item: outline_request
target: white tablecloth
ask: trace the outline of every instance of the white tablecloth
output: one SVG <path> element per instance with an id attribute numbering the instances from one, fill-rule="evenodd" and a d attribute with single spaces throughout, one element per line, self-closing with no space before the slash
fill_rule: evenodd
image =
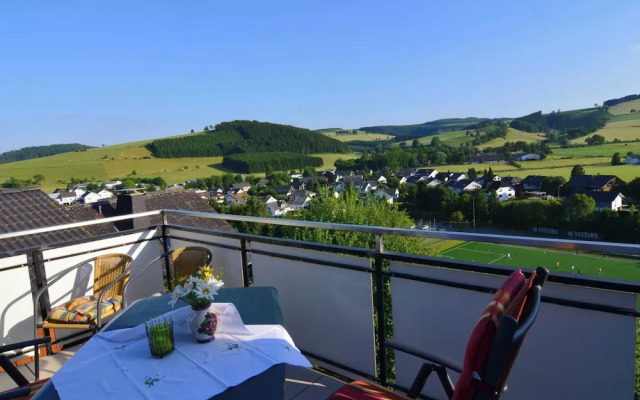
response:
<path id="1" fill-rule="evenodd" d="M 175 351 L 159 360 L 151 356 L 143 324 L 133 328 L 100 333 L 96 335 L 79 350 L 51 379 L 61 400 L 87 398 L 92 400 L 109 399 L 121 400 L 134 398 L 155 399 L 207 399 L 260 373 L 277 364 L 284 363 L 311 368 L 310 363 L 297 349 L 287 331 L 281 325 L 244 325 L 235 307 L 231 304 L 220 303 L 211 305 L 219 316 L 218 328 L 215 341 L 204 344 L 197 343 L 188 325 L 193 312 L 189 306 L 167 313 L 167 317 L 174 317 Z"/>

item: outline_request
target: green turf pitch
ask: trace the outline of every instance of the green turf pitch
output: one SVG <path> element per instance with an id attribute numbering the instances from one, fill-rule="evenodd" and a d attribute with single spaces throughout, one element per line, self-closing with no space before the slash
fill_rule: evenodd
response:
<path id="1" fill-rule="evenodd" d="M 498 265 L 533 269 L 538 266 L 543 266 L 549 269 L 553 274 L 553 271 L 571 273 L 571 265 L 575 266 L 573 273 L 577 274 L 579 269 L 581 274 L 599 276 L 599 269 L 602 268 L 601 276 L 605 277 L 637 281 L 640 280 L 640 261 L 617 257 L 608 256 L 604 259 L 602 254 L 563 251 L 561 250 L 541 249 L 485 243 L 466 242 L 457 246 L 441 252 L 439 257 Z"/>

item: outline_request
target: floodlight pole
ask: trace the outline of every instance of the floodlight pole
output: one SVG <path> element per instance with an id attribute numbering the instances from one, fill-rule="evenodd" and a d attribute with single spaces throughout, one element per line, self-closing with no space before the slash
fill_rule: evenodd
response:
<path id="1" fill-rule="evenodd" d="M 560 196 L 560 188 L 566 183 L 563 183 L 559 185 L 557 191 L 557 197 L 559 200 Z"/>
<path id="2" fill-rule="evenodd" d="M 476 227 L 475 216 L 475 197 L 472 196 L 472 207 L 473 221 L 473 225 L 474 231 Z"/>

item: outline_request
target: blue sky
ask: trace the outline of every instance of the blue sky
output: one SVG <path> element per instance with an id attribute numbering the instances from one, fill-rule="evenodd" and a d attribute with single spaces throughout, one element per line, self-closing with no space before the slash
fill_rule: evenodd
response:
<path id="1" fill-rule="evenodd" d="M 365 0 L 269 1 L 260 0 L 59 2 L 22 0 L 0 2 L 0 152 L 27 146 L 77 142 L 90 145 L 111 144 L 174 135 L 232 119 L 248 119 L 289 124 L 312 129 L 331 127 L 353 128 L 384 124 L 409 124 L 450 117 L 515 117 L 533 112 L 588 107 L 610 98 L 640 93 L 640 1 L 450 1 L 414 0 L 392 1 Z"/>

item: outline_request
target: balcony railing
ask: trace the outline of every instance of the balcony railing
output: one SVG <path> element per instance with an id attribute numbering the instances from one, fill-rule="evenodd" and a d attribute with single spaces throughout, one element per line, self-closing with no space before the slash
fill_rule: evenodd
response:
<path id="1" fill-rule="evenodd" d="M 390 358 L 383 339 L 393 337 L 397 342 L 433 351 L 461 361 L 470 332 L 492 293 L 513 269 L 506 267 L 384 251 L 384 236 L 396 235 L 602 252 L 639 256 L 639 245 L 497 235 L 387 228 L 165 210 L 0 235 L 1 239 L 157 214 L 165 215 L 164 224 L 71 242 L 57 243 L 0 255 L 0 338 L 3 343 L 19 342 L 33 336 L 33 293 L 63 269 L 87 258 L 87 254 L 122 252 L 133 256 L 132 275 L 168 248 L 196 245 L 208 247 L 214 253 L 214 267 L 223 270 L 225 285 L 235 287 L 252 285 L 276 287 L 279 293 L 286 327 L 300 349 L 320 366 L 339 375 L 363 377 L 407 390 L 421 362 L 409 355 L 397 352 Z M 509 399 L 561 398 L 599 399 L 604 398 L 632 398 L 634 388 L 637 303 L 640 284 L 633 282 L 558 273 L 552 273 L 543 293 L 543 304 L 537 321 L 524 344 L 509 379 Z M 366 232 L 376 236 L 376 249 L 338 246 L 167 224 L 169 214 L 335 230 Z M 43 309 L 91 291 L 92 267 L 66 276 L 50 288 L 40 303 Z M 128 303 L 163 289 L 163 263 L 157 260 L 130 284 L 127 294 Z M 445 398 L 435 379 L 425 387 L 423 394 L 436 398 Z M 390 319 L 393 323 L 390 332 L 383 322 Z"/>

